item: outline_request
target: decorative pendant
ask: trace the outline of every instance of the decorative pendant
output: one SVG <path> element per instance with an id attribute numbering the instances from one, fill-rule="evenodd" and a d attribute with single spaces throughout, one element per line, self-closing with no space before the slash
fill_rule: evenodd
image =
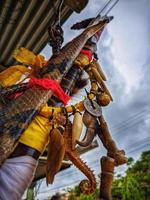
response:
<path id="1" fill-rule="evenodd" d="M 100 117 L 102 114 L 102 109 L 101 108 L 95 100 L 89 100 L 87 97 L 84 101 L 84 106 L 87 111 L 92 115 L 96 117 Z"/>

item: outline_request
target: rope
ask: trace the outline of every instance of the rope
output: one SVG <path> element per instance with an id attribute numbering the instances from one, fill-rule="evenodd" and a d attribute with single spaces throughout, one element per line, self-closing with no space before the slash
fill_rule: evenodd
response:
<path id="1" fill-rule="evenodd" d="M 61 0 L 60 4 L 58 8 L 58 25 L 60 25 L 61 17 L 61 12 L 62 6 L 64 2 L 64 0 Z"/>
<path id="2" fill-rule="evenodd" d="M 55 18 L 52 24 L 54 26 L 60 25 L 61 17 L 61 11 L 64 0 L 61 0 L 59 5 L 58 6 L 57 10 L 54 4 L 54 1 L 53 3 L 53 7 L 55 15 Z"/>
<path id="3" fill-rule="evenodd" d="M 64 0 L 61 0 L 59 6 L 58 4 L 58 8 L 56 9 L 54 4 L 53 2 L 53 7 L 55 16 L 54 20 L 51 25 L 48 29 L 49 39 L 49 43 L 52 48 L 53 54 L 54 55 L 58 54 L 61 48 L 62 44 L 64 40 L 63 35 L 63 31 L 60 23 L 61 21 L 61 11 Z"/>

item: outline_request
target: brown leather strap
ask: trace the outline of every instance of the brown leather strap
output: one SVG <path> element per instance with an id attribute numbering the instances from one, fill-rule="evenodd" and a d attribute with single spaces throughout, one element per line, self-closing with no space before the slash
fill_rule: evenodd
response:
<path id="1" fill-rule="evenodd" d="M 9 158 L 20 157 L 18 156 L 23 156 L 27 155 L 32 157 L 37 160 L 38 160 L 39 157 L 41 153 L 38 151 L 32 148 L 21 143 L 20 142 L 12 153 Z"/>

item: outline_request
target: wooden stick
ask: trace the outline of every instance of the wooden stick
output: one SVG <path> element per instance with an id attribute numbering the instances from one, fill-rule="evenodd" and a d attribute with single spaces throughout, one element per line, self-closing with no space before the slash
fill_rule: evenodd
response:
<path id="1" fill-rule="evenodd" d="M 115 162 L 115 160 L 109 157 L 107 157 L 103 156 L 101 159 L 101 176 L 100 193 L 100 200 L 112 200 L 111 190 L 113 178 Z"/>

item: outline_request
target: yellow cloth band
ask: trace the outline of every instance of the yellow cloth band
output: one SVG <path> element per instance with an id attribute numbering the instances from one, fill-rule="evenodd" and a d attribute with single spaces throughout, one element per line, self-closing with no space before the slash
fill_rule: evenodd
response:
<path id="1" fill-rule="evenodd" d="M 5 70 L 0 73 L 0 85 L 2 85 L 4 87 L 10 86 L 16 84 L 16 82 L 17 82 L 21 79 L 22 75 L 27 75 L 27 77 L 30 73 L 31 75 L 32 70 L 31 70 L 26 67 L 22 65 L 18 65 L 10 67 L 9 68 Z"/>
<path id="2" fill-rule="evenodd" d="M 31 123 L 28 127 L 24 132 L 20 138 L 19 141 L 20 142 L 37 150 L 42 153 L 43 152 L 45 148 L 48 143 L 49 134 L 52 127 L 49 124 L 48 118 L 43 117 L 38 115 L 33 119 Z"/>

